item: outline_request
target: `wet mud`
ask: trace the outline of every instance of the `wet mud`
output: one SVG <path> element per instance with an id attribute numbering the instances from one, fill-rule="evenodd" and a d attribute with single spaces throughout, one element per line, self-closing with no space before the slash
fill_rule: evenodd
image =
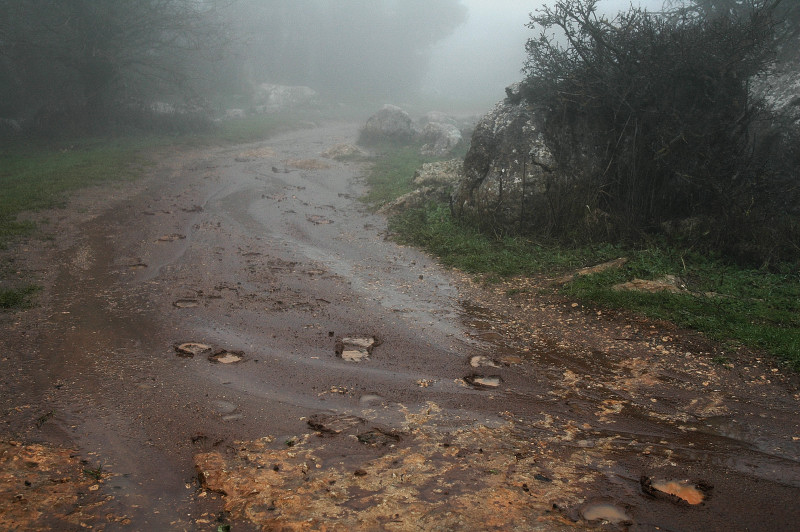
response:
<path id="1" fill-rule="evenodd" d="M 64 522 L 107 530 L 274 530 L 551 530 L 574 529 L 677 530 L 794 530 L 800 516 L 800 391 L 798 378 L 767 357 L 747 352 L 725 352 L 696 333 L 560 299 L 547 277 L 491 284 L 444 269 L 426 255 L 386 239 L 386 221 L 361 205 L 363 162 L 325 158 L 322 154 L 357 137 L 356 126 L 334 124 L 286 134 L 255 145 L 166 153 L 146 180 L 84 192 L 65 210 L 51 213 L 54 239 L 29 241 L 5 254 L 19 273 L 34 276 L 44 287 L 36 309 L 1 316 L 0 399 L 4 461 L 37 444 L 71 472 L 57 489 L 38 477 L 2 474 L 0 524 L 37 529 L 37 523 Z M 9 502 L 26 488 L 67 501 L 71 506 Z"/>

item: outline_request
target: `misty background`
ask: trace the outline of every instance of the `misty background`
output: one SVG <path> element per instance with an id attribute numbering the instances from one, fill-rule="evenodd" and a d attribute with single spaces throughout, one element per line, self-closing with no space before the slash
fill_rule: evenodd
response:
<path id="1" fill-rule="evenodd" d="M 249 113 L 262 106 L 266 85 L 305 86 L 315 90 L 317 102 L 373 109 L 385 103 L 481 113 L 503 98 L 505 86 L 522 79 L 526 40 L 537 33 L 525 25 L 542 2 L 517 0 L 148 0 L 133 2 L 124 0 L 0 0 L 0 120 L 8 126 L 76 133 L 130 126 L 146 128 L 155 111 L 203 112 L 218 116 L 235 107 Z M 621 0 L 604 0 L 599 7 L 609 15 L 632 4 Z M 654 9 L 661 8 L 661 0 L 645 0 L 641 5 Z"/>
<path id="2" fill-rule="evenodd" d="M 460 104 L 472 105 L 477 111 L 504 97 L 504 88 L 522 79 L 521 71 L 526 57 L 525 42 L 537 33 L 526 26 L 530 21 L 530 14 L 548 2 L 525 0 L 461 0 L 468 12 L 467 20 L 450 35 L 432 47 L 430 67 L 422 85 L 422 94 L 436 98 L 449 95 L 456 106 Z M 657 11 L 663 7 L 663 0 L 602 0 L 598 6 L 602 13 L 611 18 L 620 11 L 626 10 L 632 6 Z"/>

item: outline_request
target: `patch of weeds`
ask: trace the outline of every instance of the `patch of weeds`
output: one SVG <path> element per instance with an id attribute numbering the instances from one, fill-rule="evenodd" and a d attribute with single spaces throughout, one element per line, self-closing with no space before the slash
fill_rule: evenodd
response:
<path id="1" fill-rule="evenodd" d="M 31 300 L 31 296 L 42 289 L 38 286 L 30 284 L 20 288 L 12 289 L 0 289 L 0 309 L 4 309 L 8 310 L 13 309 L 21 309 L 30 308 L 32 305 Z"/>
<path id="2" fill-rule="evenodd" d="M 288 447 L 294 447 L 296 444 L 297 443 L 295 439 L 294 438 L 290 438 L 285 441 L 285 445 Z"/>
<path id="3" fill-rule="evenodd" d="M 726 367 L 730 365 L 730 359 L 729 359 L 725 356 L 721 355 L 717 355 L 711 359 L 713 364 L 721 366 Z"/>
<path id="4" fill-rule="evenodd" d="M 38 417 L 35 424 L 37 429 L 41 429 L 42 426 L 50 419 L 54 416 L 54 411 L 50 411 Z"/>
<path id="5" fill-rule="evenodd" d="M 96 468 L 83 468 L 83 474 L 87 477 L 98 481 L 103 478 L 103 474 L 102 465 L 101 465 Z"/>
<path id="6" fill-rule="evenodd" d="M 512 297 L 516 295 L 522 294 L 526 294 L 530 292 L 530 290 L 523 288 L 513 288 L 506 291 L 506 296 L 508 297 Z"/>

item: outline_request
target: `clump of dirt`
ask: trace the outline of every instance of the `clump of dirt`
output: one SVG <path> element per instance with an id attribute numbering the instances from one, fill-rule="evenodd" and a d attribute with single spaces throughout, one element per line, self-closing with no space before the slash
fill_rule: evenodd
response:
<path id="1" fill-rule="evenodd" d="M 522 441 L 514 437 L 512 422 L 496 428 L 477 425 L 446 433 L 434 428 L 441 410 L 430 403 L 427 408 L 417 414 L 408 414 L 403 438 L 385 431 L 372 431 L 356 436 L 305 437 L 294 440 L 292 446 L 276 446 L 271 438 L 237 443 L 234 453 L 208 452 L 195 455 L 195 463 L 203 489 L 222 494 L 226 510 L 236 519 L 246 519 L 265 529 L 315 530 L 394 529 L 528 530 L 544 526 L 549 530 L 570 529 L 576 524 L 554 508 L 573 506 L 582 502 L 578 494 L 593 478 L 577 468 L 562 468 L 546 458 L 550 452 L 544 442 Z M 354 446 L 347 456 L 360 458 L 336 461 L 327 447 L 334 444 Z M 539 473 L 542 463 L 552 464 L 556 481 Z M 372 455 L 359 455 L 356 446 L 372 450 Z"/>
<path id="2" fill-rule="evenodd" d="M 91 528 L 106 501 L 98 495 L 104 474 L 98 469 L 91 469 L 83 465 L 72 450 L 37 444 L 23 444 L 18 442 L 0 441 L 0 530 L 57 530 Z"/>
<path id="3" fill-rule="evenodd" d="M 331 168 L 330 164 L 316 159 L 290 159 L 283 162 L 288 166 L 302 170 L 320 170 L 327 169 Z"/>
<path id="4" fill-rule="evenodd" d="M 237 157 L 244 158 L 255 158 L 253 159 L 270 158 L 275 157 L 276 153 L 274 149 L 270 147 L 262 147 L 260 148 L 242 151 Z"/>
<path id="5" fill-rule="evenodd" d="M 322 157 L 331 159 L 342 160 L 350 158 L 362 157 L 366 154 L 357 146 L 350 144 L 338 144 L 326 150 L 319 155 Z"/>

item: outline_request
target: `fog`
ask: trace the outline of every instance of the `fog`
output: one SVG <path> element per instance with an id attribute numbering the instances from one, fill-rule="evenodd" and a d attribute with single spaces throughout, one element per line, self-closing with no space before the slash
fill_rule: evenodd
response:
<path id="1" fill-rule="evenodd" d="M 483 108 L 503 98 L 505 87 L 522 79 L 522 70 L 525 59 L 525 42 L 538 33 L 527 27 L 531 13 L 548 2 L 524 0 L 462 0 L 462 4 L 468 9 L 468 20 L 451 35 L 434 46 L 429 69 L 422 86 L 422 92 L 434 99 L 451 99 L 456 104 Z M 602 0 L 599 5 L 602 12 L 610 16 L 633 5 L 653 11 L 662 9 L 663 0 Z"/>
<path id="2" fill-rule="evenodd" d="M 135 117 L 142 124 L 148 124 L 147 109 L 201 109 L 218 116 L 232 107 L 249 114 L 265 108 L 265 86 L 302 86 L 315 93 L 322 105 L 347 105 L 373 109 L 382 103 L 482 112 L 504 97 L 504 87 L 522 79 L 526 40 L 537 34 L 526 26 L 541 0 L 167 0 L 151 2 L 76 0 L 70 2 L 0 1 L 0 118 L 54 129 L 130 123 Z M 601 0 L 600 8 L 610 15 L 631 6 L 626 0 Z M 640 0 L 647 9 L 660 9 L 662 0 Z"/>

